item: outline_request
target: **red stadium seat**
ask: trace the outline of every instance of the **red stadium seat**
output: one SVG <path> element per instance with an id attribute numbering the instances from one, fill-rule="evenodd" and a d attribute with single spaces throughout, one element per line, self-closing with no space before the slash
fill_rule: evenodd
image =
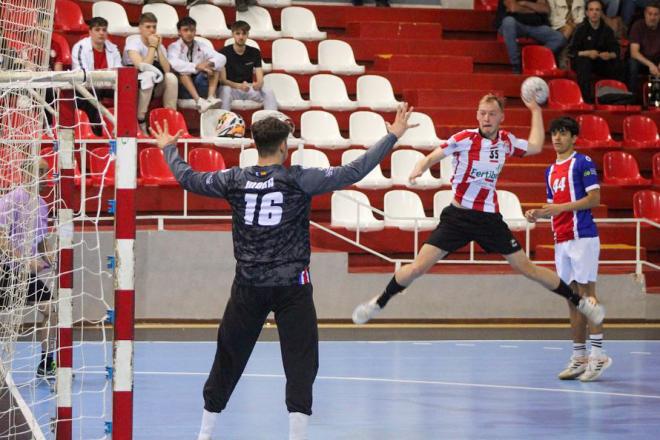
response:
<path id="1" fill-rule="evenodd" d="M 55 46 L 57 51 L 60 55 L 65 71 L 72 66 L 72 60 L 71 49 L 69 44 L 65 37 L 60 34 L 56 33 L 52 33 L 51 46 Z"/>
<path id="2" fill-rule="evenodd" d="M 169 167 L 165 160 L 162 150 L 156 147 L 149 147 L 142 150 L 139 154 L 139 169 L 142 181 L 145 185 L 172 186 L 178 185 L 178 184 Z"/>
<path id="3" fill-rule="evenodd" d="M 110 160 L 110 151 L 108 147 L 98 147 L 88 152 L 92 185 L 99 186 L 103 183 L 104 186 L 113 186 L 115 177 L 115 162 Z M 108 167 L 106 172 L 106 166 Z"/>
<path id="4" fill-rule="evenodd" d="M 653 120 L 645 116 L 639 115 L 633 115 L 625 118 L 623 122 L 624 146 L 628 147 L 643 148 L 655 148 L 660 147 L 660 138 L 658 135 L 658 130 Z"/>
<path id="5" fill-rule="evenodd" d="M 51 185 L 55 177 L 55 172 L 59 173 L 57 162 L 58 161 L 57 152 L 50 147 L 46 147 L 41 149 L 40 157 L 47 162 L 49 169 L 46 177 L 50 182 Z M 74 182 L 76 186 L 80 186 L 82 178 L 82 175 L 79 164 L 77 158 L 74 163 Z M 91 182 L 88 178 L 85 183 L 89 183 Z"/>
<path id="6" fill-rule="evenodd" d="M 536 45 L 530 45 L 522 48 L 522 69 L 524 75 L 534 75 L 548 77 L 566 77 L 567 71 L 558 68 L 556 64 L 554 55 L 552 51 L 544 46 Z"/>
<path id="7" fill-rule="evenodd" d="M 636 160 L 631 154 L 621 151 L 606 152 L 603 157 L 603 183 L 612 184 L 622 186 L 639 186 L 650 185 L 651 181 L 642 177 L 640 174 L 638 164 Z"/>
<path id="8" fill-rule="evenodd" d="M 660 185 L 660 153 L 655 153 L 652 159 L 653 177 L 653 184 L 656 185 Z"/>
<path id="9" fill-rule="evenodd" d="M 82 12 L 79 5 L 75 2 L 70 0 L 56 0 L 54 20 L 54 25 L 53 29 L 56 31 L 81 33 L 83 32 L 87 32 L 88 28 L 84 21 Z"/>
<path id="10" fill-rule="evenodd" d="M 643 190 L 635 193 L 633 197 L 633 210 L 635 218 L 646 218 L 660 224 L 660 192 L 652 190 Z"/>
<path id="11" fill-rule="evenodd" d="M 593 106 L 585 103 L 578 85 L 574 81 L 567 79 L 555 79 L 548 81 L 550 92 L 548 105 L 550 109 L 571 110 L 593 110 Z"/>
<path id="12" fill-rule="evenodd" d="M 498 4 L 498 0 L 475 0 L 474 3 L 474 9 L 477 10 L 496 11 L 497 9 Z"/>
<path id="13" fill-rule="evenodd" d="M 598 90 L 602 87 L 609 87 L 621 90 L 625 92 L 629 92 L 626 84 L 616 80 L 607 79 L 603 79 L 596 82 L 594 89 L 595 93 L 594 93 L 596 105 L 596 110 L 603 110 L 619 112 L 641 112 L 641 106 L 637 105 L 622 105 L 600 104 L 598 96 Z"/>
<path id="14" fill-rule="evenodd" d="M 76 110 L 76 124 L 75 139 L 89 139 L 96 140 L 103 138 L 96 136 L 92 130 L 92 126 L 90 122 L 87 114 L 82 110 Z"/>
<path id="15" fill-rule="evenodd" d="M 182 114 L 176 110 L 165 108 L 156 108 L 151 111 L 149 115 L 149 126 L 153 128 L 157 121 L 163 128 L 163 122 L 167 121 L 168 125 L 168 129 L 171 134 L 175 133 L 179 130 L 183 130 L 183 134 L 180 138 L 193 138 L 189 132 L 184 118 Z"/>
<path id="16" fill-rule="evenodd" d="M 188 157 L 188 161 L 190 165 L 195 171 L 206 172 L 211 172 L 226 169 L 224 159 L 221 153 L 214 149 L 208 148 L 197 148 L 190 151 Z"/>
<path id="17" fill-rule="evenodd" d="M 578 138 L 575 145 L 579 147 L 596 148 L 612 148 L 621 147 L 621 143 L 613 140 L 607 123 L 602 117 L 594 115 L 581 115 L 577 117 L 577 121 L 580 127 Z"/>

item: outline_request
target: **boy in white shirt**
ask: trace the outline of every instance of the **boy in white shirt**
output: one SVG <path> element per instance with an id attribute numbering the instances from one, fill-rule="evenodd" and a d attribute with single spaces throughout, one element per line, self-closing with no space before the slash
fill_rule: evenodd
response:
<path id="1" fill-rule="evenodd" d="M 215 97 L 218 83 L 220 76 L 220 72 L 226 63 L 226 57 L 216 51 L 210 46 L 204 42 L 195 40 L 196 32 L 196 22 L 193 18 L 185 16 L 176 24 L 180 38 L 168 47 L 167 56 L 173 70 L 178 73 L 179 83 L 179 106 L 184 107 L 187 101 L 193 100 L 201 114 L 210 108 L 220 107 L 221 101 Z M 200 97 L 207 95 L 207 99 Z"/>
<path id="2" fill-rule="evenodd" d="M 163 98 L 163 107 L 176 110 L 178 91 L 178 80 L 171 70 L 166 51 L 162 43 L 162 37 L 157 34 L 157 17 L 152 13 L 143 13 L 139 20 L 139 34 L 130 36 L 126 39 L 123 58 L 124 65 L 137 67 L 143 72 L 139 75 L 140 85 L 137 114 L 141 130 L 146 134 L 146 115 L 153 93 Z M 151 65 L 160 71 L 162 75 L 154 75 L 153 71 L 139 68 L 142 63 Z"/>

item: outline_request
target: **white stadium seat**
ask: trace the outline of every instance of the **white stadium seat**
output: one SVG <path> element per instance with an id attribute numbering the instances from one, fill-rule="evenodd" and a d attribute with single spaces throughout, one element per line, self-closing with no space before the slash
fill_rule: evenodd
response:
<path id="1" fill-rule="evenodd" d="M 449 156 L 442 159 L 440 163 L 440 175 L 443 185 L 451 185 L 451 181 L 454 172 L 453 159 L 451 156 Z"/>
<path id="2" fill-rule="evenodd" d="M 350 100 L 343 80 L 337 76 L 329 74 L 318 74 L 311 77 L 309 89 L 310 97 L 310 105 L 314 107 L 321 107 L 327 110 L 336 110 L 340 111 L 353 110 L 357 109 L 357 102 Z"/>
<path id="3" fill-rule="evenodd" d="M 393 190 L 387 192 L 384 197 L 385 227 L 396 227 L 402 230 L 409 231 L 413 231 L 416 229 L 420 231 L 431 230 L 437 226 L 438 220 L 434 218 L 427 217 L 425 213 L 421 199 L 416 193 L 406 190 Z"/>
<path id="4" fill-rule="evenodd" d="M 378 113 L 367 111 L 358 111 L 351 114 L 349 118 L 349 135 L 352 144 L 357 146 L 370 147 L 387 134 L 386 124 L 382 116 Z"/>
<path id="5" fill-rule="evenodd" d="M 157 33 L 164 37 L 172 37 L 170 38 L 178 37 L 178 31 L 176 25 L 178 21 L 178 16 L 175 8 L 169 4 L 161 3 L 157 3 L 153 4 L 147 4 L 143 6 L 142 13 L 152 12 L 156 16 L 158 21 L 157 26 Z"/>
<path id="6" fill-rule="evenodd" d="M 525 219 L 521 204 L 516 194 L 505 190 L 497 190 L 497 197 L 499 206 L 499 210 L 505 222 L 511 230 L 524 230 L 528 224 L 527 220 Z M 536 223 L 529 223 L 530 229 L 535 227 Z"/>
<path id="7" fill-rule="evenodd" d="M 378 75 L 362 75 L 357 80 L 357 99 L 359 107 L 366 107 L 376 111 L 395 111 L 400 103 L 395 99 L 393 89 L 388 79 Z"/>
<path id="8" fill-rule="evenodd" d="M 288 39 L 279 39 L 273 42 L 272 47 L 272 65 L 274 70 L 283 70 L 287 72 L 305 74 L 318 72 L 318 66 L 311 63 L 306 46 L 300 40 Z"/>
<path id="9" fill-rule="evenodd" d="M 324 40 L 319 43 L 318 48 L 318 57 L 319 69 L 323 71 L 329 71 L 335 74 L 352 75 L 362 75 L 365 71 L 365 67 L 361 66 L 356 63 L 353 51 L 349 44 L 340 40 Z"/>
<path id="10" fill-rule="evenodd" d="M 431 175 L 430 170 L 428 170 L 416 179 L 416 185 L 411 185 L 408 179 L 416 163 L 425 157 L 421 152 L 413 150 L 398 150 L 391 154 L 391 176 L 394 185 L 403 185 L 410 188 L 425 189 L 436 188 L 442 186 L 442 180 Z"/>
<path id="11" fill-rule="evenodd" d="M 298 165 L 304 168 L 330 168 L 329 158 L 321 151 L 310 149 L 294 150 L 291 156 L 291 165 Z"/>
<path id="12" fill-rule="evenodd" d="M 260 120 L 273 115 L 281 115 L 285 113 L 275 110 L 259 110 L 252 113 L 251 125 Z M 287 140 L 288 147 L 295 147 L 301 144 L 304 144 L 304 140 L 300 138 L 296 138 L 293 134 L 290 134 Z"/>
<path id="13" fill-rule="evenodd" d="M 374 217 L 368 197 L 359 191 L 351 190 L 334 191 L 331 200 L 331 227 L 342 227 L 355 232 L 359 228 L 361 232 L 378 231 L 384 229 L 384 221 L 378 220 Z"/>
<path id="14" fill-rule="evenodd" d="M 272 67 L 270 63 L 265 62 L 262 57 L 262 68 L 265 74 L 272 71 Z M 246 41 L 246 44 L 257 49 L 261 52 L 260 47 L 256 41 L 252 39 L 248 38 Z M 232 37 L 233 38 L 229 38 L 224 42 L 224 46 L 226 46 L 230 45 L 234 43 L 234 38 Z"/>
<path id="15" fill-rule="evenodd" d="M 176 6 L 182 6 L 186 5 L 186 0 L 165 0 L 165 2 L 171 5 Z"/>
<path id="16" fill-rule="evenodd" d="M 208 4 L 201 4 L 193 6 L 189 10 L 189 15 L 198 23 L 196 28 L 197 34 L 209 38 L 228 38 L 232 36 L 231 31 L 228 29 L 223 11 L 219 7 Z"/>
<path id="17" fill-rule="evenodd" d="M 92 9 L 92 16 L 105 18 L 108 22 L 108 28 L 107 30 L 110 35 L 126 36 L 140 32 L 138 28 L 139 27 L 131 26 L 128 20 L 126 12 L 124 8 L 121 4 L 110 1 L 100 1 L 93 4 Z"/>
<path id="18" fill-rule="evenodd" d="M 292 2 L 291 0 L 257 0 L 258 5 L 263 7 L 282 8 L 286 7 L 291 6 Z"/>
<path id="19" fill-rule="evenodd" d="M 433 204 L 433 209 L 434 217 L 439 220 L 443 209 L 451 204 L 451 202 L 454 198 L 452 190 L 442 190 L 434 193 Z"/>
<path id="20" fill-rule="evenodd" d="M 219 116 L 226 112 L 226 110 L 220 109 L 210 109 L 200 115 L 200 138 L 202 138 L 206 141 L 211 142 L 215 145 L 225 147 L 238 148 L 251 145 L 253 140 L 249 138 L 239 138 L 217 137 L 215 133 Z"/>
<path id="21" fill-rule="evenodd" d="M 377 164 L 375 168 L 366 176 L 354 185 L 359 188 L 370 189 L 377 189 L 390 188 L 392 185 L 392 181 L 383 175 L 380 164 Z M 352 149 L 343 152 L 341 160 L 343 166 L 358 158 L 364 154 L 365 150 Z"/>
<path id="22" fill-rule="evenodd" d="M 351 144 L 350 140 L 346 139 L 341 136 L 337 121 L 332 114 L 324 111 L 314 110 L 310 110 L 302 114 L 301 119 L 301 137 L 309 144 L 314 145 L 319 148 L 334 149 L 348 148 Z"/>
<path id="23" fill-rule="evenodd" d="M 239 168 L 245 168 L 251 166 L 256 166 L 258 159 L 258 153 L 256 148 L 246 148 L 241 151 L 239 157 Z"/>
<path id="24" fill-rule="evenodd" d="M 235 4 L 234 0 L 211 0 L 211 3 L 216 6 L 235 6 Z"/>
<path id="25" fill-rule="evenodd" d="M 259 6 L 250 6 L 247 11 L 244 12 L 236 11 L 236 20 L 246 21 L 250 26 L 250 37 L 255 39 L 272 40 L 281 38 L 281 32 L 275 30 L 273 26 L 271 17 L 267 9 Z"/>
<path id="26" fill-rule="evenodd" d="M 301 7 L 287 7 L 281 11 L 281 22 L 282 36 L 306 41 L 324 40 L 327 36 L 326 32 L 319 31 L 314 14 L 311 10 Z"/>
<path id="27" fill-rule="evenodd" d="M 433 120 L 426 114 L 418 112 L 412 112 L 409 121 L 410 124 L 419 124 L 419 126 L 414 128 L 408 129 L 398 141 L 396 146 L 409 146 L 416 149 L 423 149 L 428 150 L 437 148 L 442 144 L 442 140 L 437 137 Z"/>
<path id="28" fill-rule="evenodd" d="M 122 3 L 133 4 L 142 5 L 144 2 L 144 0 L 121 0 Z"/>
<path id="29" fill-rule="evenodd" d="M 264 86 L 268 87 L 274 93 L 279 109 L 286 110 L 305 110 L 310 108 L 310 102 L 302 98 L 300 92 L 297 81 L 290 75 L 282 73 L 271 73 L 264 76 Z"/>

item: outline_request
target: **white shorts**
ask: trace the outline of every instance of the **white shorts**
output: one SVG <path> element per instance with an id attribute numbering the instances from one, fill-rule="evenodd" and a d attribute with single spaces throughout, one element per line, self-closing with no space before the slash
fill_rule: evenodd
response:
<path id="1" fill-rule="evenodd" d="M 557 273 L 562 280 L 567 283 L 574 281 L 580 284 L 586 284 L 589 282 L 596 282 L 597 278 L 600 247 L 600 242 L 598 237 L 584 237 L 555 244 L 555 261 Z"/>

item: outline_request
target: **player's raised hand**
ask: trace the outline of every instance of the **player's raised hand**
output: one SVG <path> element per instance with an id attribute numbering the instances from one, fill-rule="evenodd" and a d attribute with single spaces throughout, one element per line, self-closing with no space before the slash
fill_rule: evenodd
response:
<path id="1" fill-rule="evenodd" d="M 183 133 L 181 129 L 173 136 L 169 134 L 168 125 L 167 119 L 165 120 L 162 129 L 159 122 L 155 122 L 155 127 L 149 127 L 150 132 L 157 142 L 157 146 L 161 149 L 164 149 L 167 145 L 176 144 L 179 138 Z"/>
<path id="2" fill-rule="evenodd" d="M 414 109 L 413 106 L 409 108 L 407 103 L 403 102 L 397 109 L 397 110 L 394 122 L 392 124 L 386 123 L 387 128 L 388 132 L 394 134 L 398 139 L 404 134 L 407 129 L 416 127 L 420 124 L 411 124 L 408 122 L 411 114 Z"/>
<path id="3" fill-rule="evenodd" d="M 535 209 L 529 209 L 531 210 L 527 210 L 524 215 L 527 221 L 531 223 L 536 223 L 537 219 L 537 210 Z"/>
<path id="4" fill-rule="evenodd" d="M 536 111 L 541 111 L 541 107 L 540 106 L 534 98 L 533 98 L 529 100 L 526 99 L 521 96 L 521 98 L 524 104 L 529 110 L 533 112 Z"/>

